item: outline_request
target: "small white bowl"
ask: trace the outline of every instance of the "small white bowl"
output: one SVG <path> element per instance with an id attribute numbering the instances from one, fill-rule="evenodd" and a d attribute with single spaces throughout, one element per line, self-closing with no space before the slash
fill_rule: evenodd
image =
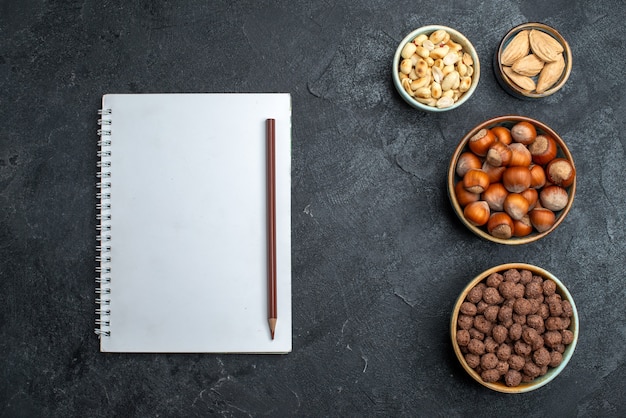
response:
<path id="1" fill-rule="evenodd" d="M 471 43 L 464 35 L 452 28 L 440 25 L 429 25 L 417 29 L 408 34 L 400 43 L 395 53 L 392 65 L 392 76 L 395 87 L 403 99 L 411 106 L 418 109 L 429 112 L 444 112 L 458 108 L 470 98 L 475 90 L 478 84 L 480 76 L 480 65 L 478 56 L 475 49 Z M 402 59 L 401 54 L 405 45 L 411 42 L 420 35 L 424 34 L 429 35 L 440 29 L 444 30 L 450 34 L 451 40 L 461 45 L 463 51 L 468 53 L 472 57 L 474 70 L 470 87 L 467 91 L 463 93 L 457 101 L 451 106 L 440 108 L 419 102 L 406 91 L 402 85 L 399 73 L 400 63 Z"/>

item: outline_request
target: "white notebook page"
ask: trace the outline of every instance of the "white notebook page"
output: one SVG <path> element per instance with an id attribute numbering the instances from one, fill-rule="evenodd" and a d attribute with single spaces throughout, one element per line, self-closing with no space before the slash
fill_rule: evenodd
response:
<path id="1" fill-rule="evenodd" d="M 111 273 L 108 336 L 101 336 L 101 351 L 120 352 L 207 352 L 282 353 L 291 351 L 291 243 L 290 238 L 291 103 L 289 94 L 115 94 L 103 96 L 103 109 L 110 109 L 110 179 Z M 267 317 L 266 147 L 265 126 L 267 117 L 276 119 L 276 209 L 278 318 L 275 339 L 271 339 Z"/>

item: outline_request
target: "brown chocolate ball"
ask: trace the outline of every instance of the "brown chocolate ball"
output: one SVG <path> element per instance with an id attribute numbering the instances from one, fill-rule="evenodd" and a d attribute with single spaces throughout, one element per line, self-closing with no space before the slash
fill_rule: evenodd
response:
<path id="1" fill-rule="evenodd" d="M 515 283 L 516 283 L 520 282 L 521 276 L 520 272 L 516 269 L 509 269 L 503 273 L 504 280 L 507 281 L 511 281 Z"/>
<path id="2" fill-rule="evenodd" d="M 525 293 L 525 287 L 524 285 L 520 283 L 516 283 L 515 288 L 514 286 L 513 294 L 515 299 L 523 298 Z"/>
<path id="3" fill-rule="evenodd" d="M 522 340 L 519 340 L 515 342 L 514 346 L 514 350 L 517 355 L 524 356 L 524 357 L 529 355 L 532 351 L 532 349 L 531 345 L 527 343 Z"/>
<path id="4" fill-rule="evenodd" d="M 504 343 L 499 346 L 497 351 L 496 354 L 499 360 L 507 361 L 510 357 L 512 353 L 512 349 L 510 345 L 508 344 L 504 344 Z"/>
<path id="5" fill-rule="evenodd" d="M 517 370 L 513 370 L 509 369 L 506 374 L 505 377 L 505 384 L 510 387 L 514 387 L 519 385 L 521 383 L 522 377 L 519 371 Z"/>
<path id="6" fill-rule="evenodd" d="M 512 319 L 512 315 L 513 311 L 512 307 L 502 305 L 499 309 L 498 314 L 498 318 L 496 319 L 502 323 Z"/>
<path id="7" fill-rule="evenodd" d="M 516 354 L 512 354 L 508 360 L 509 365 L 511 369 L 516 370 L 522 370 L 525 364 L 525 358 Z"/>
<path id="8" fill-rule="evenodd" d="M 471 338 L 468 330 L 467 330 L 462 329 L 457 331 L 456 338 L 458 345 L 463 347 L 467 346 Z"/>
<path id="9" fill-rule="evenodd" d="M 470 302 L 463 302 L 460 307 L 459 309 L 462 314 L 472 316 L 476 315 L 476 313 L 477 309 L 475 304 Z"/>
<path id="10" fill-rule="evenodd" d="M 500 375 L 505 375 L 508 371 L 510 367 L 507 361 L 504 361 L 500 360 L 496 366 L 496 369 L 499 371 Z"/>
<path id="11" fill-rule="evenodd" d="M 490 306 L 489 304 L 482 300 L 476 304 L 477 308 L 477 314 L 483 314 L 485 310 L 488 306 Z"/>
<path id="12" fill-rule="evenodd" d="M 534 315 L 529 315 L 527 316 L 527 320 L 526 322 L 528 326 L 534 329 L 539 333 L 543 333 L 544 327 L 544 321 L 543 319 L 540 315 L 536 314 L 532 314 Z"/>
<path id="13" fill-rule="evenodd" d="M 483 342 L 479 340 L 475 339 L 471 339 L 467 346 L 468 349 L 470 353 L 475 354 L 480 356 L 484 354 L 485 352 L 485 347 Z"/>
<path id="14" fill-rule="evenodd" d="M 485 336 L 485 334 L 479 331 L 475 328 L 470 328 L 469 330 L 470 336 L 472 339 L 476 339 L 482 341 L 484 340 Z"/>
<path id="15" fill-rule="evenodd" d="M 474 319 L 474 328 L 475 328 L 479 331 L 486 334 L 490 333 L 493 326 L 494 325 L 483 316 L 485 315 L 477 315 Z"/>
<path id="16" fill-rule="evenodd" d="M 562 343 L 566 345 L 568 345 L 572 343 L 574 339 L 574 333 L 571 331 L 566 329 L 561 331 L 562 339 Z"/>
<path id="17" fill-rule="evenodd" d="M 556 351 L 551 351 L 550 354 L 551 359 L 549 365 L 551 367 L 556 367 L 561 364 L 563 358 L 561 353 L 560 353 Z"/>
<path id="18" fill-rule="evenodd" d="M 520 273 L 520 283 L 524 284 L 525 285 L 531 282 L 533 277 L 533 275 L 531 271 L 527 270 L 521 270 Z"/>
<path id="19" fill-rule="evenodd" d="M 537 314 L 541 316 L 543 320 L 547 319 L 550 315 L 549 307 L 548 307 L 547 303 L 543 302 L 539 307 Z"/>
<path id="20" fill-rule="evenodd" d="M 526 323 L 526 315 L 521 315 L 514 313 L 512 317 L 512 318 L 515 324 L 516 323 L 521 325 L 525 325 Z"/>
<path id="21" fill-rule="evenodd" d="M 532 308 L 531 302 L 527 299 L 523 298 L 520 298 L 515 301 L 513 308 L 514 312 L 519 315 L 527 315 L 531 312 Z"/>
<path id="22" fill-rule="evenodd" d="M 469 353 L 464 356 L 465 360 L 469 367 L 473 369 L 479 366 L 480 364 L 480 356 L 476 354 L 472 353 Z"/>
<path id="23" fill-rule="evenodd" d="M 502 299 L 501 295 L 500 294 L 497 289 L 498 288 L 491 287 L 487 287 L 483 292 L 483 301 L 490 305 L 501 303 Z"/>
<path id="24" fill-rule="evenodd" d="M 494 340 L 493 337 L 489 336 L 487 337 L 486 337 L 484 341 L 485 347 L 485 351 L 489 353 L 495 353 L 499 345 L 499 343 Z"/>
<path id="25" fill-rule="evenodd" d="M 551 316 L 561 316 L 563 312 L 562 305 L 562 301 L 549 301 L 548 304 Z"/>
<path id="26" fill-rule="evenodd" d="M 556 330 L 559 331 L 563 329 L 563 323 L 561 318 L 560 317 L 556 317 L 550 316 L 545 322 L 545 326 L 547 330 L 554 331 Z"/>
<path id="27" fill-rule="evenodd" d="M 461 315 L 458 316 L 457 323 L 458 327 L 461 329 L 469 330 L 473 326 L 474 318 L 471 316 L 461 314 Z"/>
<path id="28" fill-rule="evenodd" d="M 492 305 L 488 307 L 487 307 L 484 312 L 483 314 L 486 319 L 491 322 L 496 322 L 497 320 L 499 309 L 500 309 L 498 305 Z"/>
<path id="29" fill-rule="evenodd" d="M 478 303 L 482 298 L 482 291 L 484 287 L 479 284 L 480 285 L 477 285 L 469 291 L 466 300 L 471 303 Z"/>
<path id="30" fill-rule="evenodd" d="M 558 345 L 562 343 L 562 336 L 561 332 L 557 331 L 548 331 L 543 334 L 544 341 L 547 347 L 553 348 Z"/>
<path id="31" fill-rule="evenodd" d="M 498 362 L 497 356 L 493 353 L 487 353 L 483 355 L 482 354 L 480 364 L 483 369 L 483 370 L 487 370 L 495 368 Z"/>
<path id="32" fill-rule="evenodd" d="M 504 279 L 502 275 L 501 274 L 496 272 L 497 273 L 493 273 L 489 276 L 487 278 L 485 282 L 488 287 L 492 287 L 497 288 Z"/>
<path id="33" fill-rule="evenodd" d="M 571 318 L 573 315 L 573 308 L 570 302 L 566 300 L 563 300 L 561 306 L 562 304 L 562 316 L 569 318 Z"/>
<path id="34" fill-rule="evenodd" d="M 545 348 L 539 348 L 538 350 L 534 351 L 532 355 L 533 361 L 537 366 L 542 367 L 546 366 L 550 363 L 551 359 L 550 352 Z"/>
<path id="35" fill-rule="evenodd" d="M 542 285 L 543 291 L 543 293 L 546 297 L 555 294 L 556 288 L 556 284 L 554 281 L 550 280 L 545 280 Z"/>
<path id="36" fill-rule="evenodd" d="M 515 297 L 515 291 L 516 285 L 514 282 L 508 281 L 503 281 L 498 287 L 498 289 L 501 295 L 504 299 L 511 299 Z"/>
<path id="37" fill-rule="evenodd" d="M 517 323 L 515 323 L 509 327 L 509 337 L 512 341 L 516 341 L 520 339 L 522 334 L 522 325 Z"/>
<path id="38" fill-rule="evenodd" d="M 499 344 L 503 343 L 506 339 L 508 336 L 508 331 L 506 327 L 500 324 L 493 326 L 492 333 L 492 338 Z"/>
<path id="39" fill-rule="evenodd" d="M 543 289 L 541 284 L 536 282 L 529 282 L 525 287 L 525 297 L 531 299 L 538 298 L 538 297 L 543 295 Z"/>
<path id="40" fill-rule="evenodd" d="M 522 338 L 524 342 L 531 345 L 539 338 L 540 338 L 538 333 L 534 328 L 528 327 L 524 327 L 522 333 Z"/>
<path id="41" fill-rule="evenodd" d="M 492 383 L 498 381 L 500 378 L 500 374 L 497 369 L 493 368 L 495 369 L 486 370 L 481 373 L 481 378 L 484 382 L 488 383 Z"/>
<path id="42" fill-rule="evenodd" d="M 539 376 L 541 372 L 541 368 L 531 361 L 527 361 L 524 366 L 523 368 L 523 372 L 532 378 L 534 378 Z"/>

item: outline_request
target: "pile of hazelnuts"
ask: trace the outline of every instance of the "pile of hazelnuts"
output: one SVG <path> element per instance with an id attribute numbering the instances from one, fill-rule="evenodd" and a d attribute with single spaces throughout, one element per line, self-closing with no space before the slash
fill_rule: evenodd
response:
<path id="1" fill-rule="evenodd" d="M 575 182 L 575 168 L 568 159 L 558 156 L 559 146 L 553 137 L 545 133 L 539 133 L 533 123 L 526 121 L 518 121 L 510 127 L 502 126 L 481 129 L 468 140 L 466 151 L 462 152 L 458 158 L 455 169 L 460 180 L 456 183 L 454 193 L 459 204 L 463 209 L 463 216 L 470 224 L 480 227 L 485 227 L 490 235 L 502 239 L 528 236 L 534 231 L 541 233 L 550 229 L 556 222 L 557 213 L 567 206 L 569 199 L 568 188 Z"/>
<path id="2" fill-rule="evenodd" d="M 573 306 L 557 292 L 556 283 L 524 269 L 509 269 L 505 271 L 492 274 L 471 289 L 459 309 L 457 322 L 456 341 L 468 366 L 476 371 L 484 382 L 491 383 L 500 381 L 510 387 L 518 386 L 523 382 L 530 382 L 536 378 L 545 375 L 549 370 L 561 364 L 566 347 L 574 341 L 574 333 L 569 329 L 573 312 Z"/>

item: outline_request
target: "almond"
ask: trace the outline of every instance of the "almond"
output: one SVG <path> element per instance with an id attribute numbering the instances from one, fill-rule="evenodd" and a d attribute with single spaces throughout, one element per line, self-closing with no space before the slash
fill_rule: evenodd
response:
<path id="1" fill-rule="evenodd" d="M 503 71 L 508 78 L 521 88 L 530 92 L 531 91 L 535 90 L 535 83 L 533 79 L 529 77 L 521 75 L 515 72 L 509 67 L 503 67 Z"/>
<path id="2" fill-rule="evenodd" d="M 565 67 L 565 63 L 564 58 L 562 53 L 557 56 L 555 61 L 546 63 L 540 73 L 538 79 L 536 89 L 536 93 L 542 93 L 551 87 L 558 81 L 562 74 Z"/>
<path id="3" fill-rule="evenodd" d="M 534 54 L 530 54 L 516 61 L 512 66 L 512 70 L 521 75 L 525 76 L 532 77 L 538 74 L 543 68 L 545 63 Z"/>
<path id="4" fill-rule="evenodd" d="M 529 38 L 530 48 L 535 55 L 540 59 L 546 62 L 552 62 L 557 60 L 559 55 L 564 51 L 563 47 L 558 41 L 548 34 L 539 30 L 533 29 L 530 31 Z"/>
<path id="5" fill-rule="evenodd" d="M 511 66 L 514 62 L 528 54 L 530 50 L 529 37 L 529 30 L 523 30 L 518 33 L 509 43 L 505 48 L 502 53 L 500 59 L 501 64 L 505 66 Z"/>

